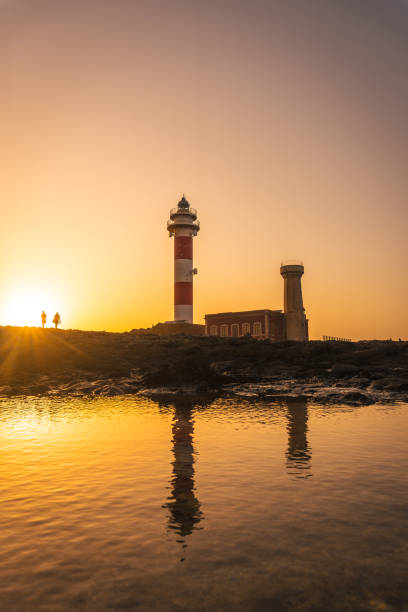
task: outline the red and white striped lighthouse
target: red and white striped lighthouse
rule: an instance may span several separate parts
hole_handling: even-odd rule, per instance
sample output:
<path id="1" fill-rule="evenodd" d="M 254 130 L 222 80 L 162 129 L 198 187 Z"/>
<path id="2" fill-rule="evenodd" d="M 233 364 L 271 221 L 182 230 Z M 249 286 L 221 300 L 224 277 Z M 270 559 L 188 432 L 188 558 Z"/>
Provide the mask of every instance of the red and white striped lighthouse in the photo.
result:
<path id="1" fill-rule="evenodd" d="M 174 236 L 174 320 L 193 323 L 193 275 L 198 272 L 193 266 L 193 237 L 196 236 L 200 228 L 200 224 L 197 218 L 197 211 L 193 209 L 183 195 L 182 199 L 178 202 L 178 206 L 170 210 L 170 218 L 166 225 L 170 236 Z"/>

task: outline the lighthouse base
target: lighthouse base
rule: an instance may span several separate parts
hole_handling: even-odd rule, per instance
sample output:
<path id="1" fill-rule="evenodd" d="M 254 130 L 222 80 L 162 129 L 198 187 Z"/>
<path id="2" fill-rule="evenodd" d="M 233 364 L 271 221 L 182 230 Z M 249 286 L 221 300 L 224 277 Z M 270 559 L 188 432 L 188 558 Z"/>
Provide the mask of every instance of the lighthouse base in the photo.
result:
<path id="1" fill-rule="evenodd" d="M 174 322 L 184 322 L 189 324 L 193 324 L 193 307 L 191 304 L 189 305 L 176 304 L 174 307 Z"/>

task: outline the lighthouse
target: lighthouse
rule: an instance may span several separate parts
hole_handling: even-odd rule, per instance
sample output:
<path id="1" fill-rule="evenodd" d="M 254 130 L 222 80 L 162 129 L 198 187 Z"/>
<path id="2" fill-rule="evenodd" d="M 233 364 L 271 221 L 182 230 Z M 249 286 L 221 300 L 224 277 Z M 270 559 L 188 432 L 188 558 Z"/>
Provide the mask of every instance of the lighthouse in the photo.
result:
<path id="1" fill-rule="evenodd" d="M 182 322 L 193 323 L 193 276 L 198 272 L 193 266 L 193 237 L 196 236 L 200 228 L 200 224 L 197 218 L 197 211 L 191 207 L 189 203 L 184 196 L 178 203 L 177 207 L 170 210 L 170 218 L 167 223 L 167 228 L 170 237 L 174 236 L 174 318 L 175 322 Z"/>

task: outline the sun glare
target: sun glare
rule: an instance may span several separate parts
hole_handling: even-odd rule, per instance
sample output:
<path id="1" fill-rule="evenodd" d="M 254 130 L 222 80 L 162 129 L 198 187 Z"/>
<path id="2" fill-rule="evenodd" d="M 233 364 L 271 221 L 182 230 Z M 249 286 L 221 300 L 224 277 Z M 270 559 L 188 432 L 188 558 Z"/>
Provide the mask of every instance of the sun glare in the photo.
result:
<path id="1" fill-rule="evenodd" d="M 43 309 L 47 315 L 47 326 L 51 326 L 53 316 L 57 311 L 61 312 L 62 306 L 58 299 L 48 290 L 29 288 L 19 288 L 11 291 L 5 298 L 3 306 L 2 321 L 2 325 L 31 326 L 41 326 L 41 313 Z"/>

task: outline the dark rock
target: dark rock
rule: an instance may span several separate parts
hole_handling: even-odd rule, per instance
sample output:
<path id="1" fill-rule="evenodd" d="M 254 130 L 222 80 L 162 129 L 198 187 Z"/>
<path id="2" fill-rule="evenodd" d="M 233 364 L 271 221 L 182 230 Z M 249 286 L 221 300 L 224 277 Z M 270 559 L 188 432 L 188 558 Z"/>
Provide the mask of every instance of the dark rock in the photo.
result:
<path id="1" fill-rule="evenodd" d="M 336 363 L 331 367 L 331 372 L 336 376 L 340 376 L 340 377 L 344 376 L 353 375 L 359 372 L 359 368 L 356 366 L 352 364 L 348 363 Z"/>
<path id="2" fill-rule="evenodd" d="M 50 385 L 47 383 L 42 383 L 44 384 L 39 384 L 31 386 L 30 389 L 30 393 L 34 394 L 35 395 L 40 395 L 46 393 L 49 389 Z"/>
<path id="3" fill-rule="evenodd" d="M 210 363 L 210 368 L 215 374 L 232 380 L 241 381 L 248 380 L 246 381 L 252 380 L 260 376 L 259 368 L 247 360 L 236 359 L 238 360 L 233 360 L 214 362 Z"/>
<path id="4" fill-rule="evenodd" d="M 367 388 L 369 384 L 370 386 L 371 381 L 369 378 L 354 376 L 349 381 L 354 386 L 362 388 Z"/>
<path id="5" fill-rule="evenodd" d="M 196 384 L 195 391 L 198 394 L 206 395 L 214 391 L 214 387 L 210 385 L 205 382 L 204 382 L 197 385 Z"/>
<path id="6" fill-rule="evenodd" d="M 297 379 L 305 379 L 310 376 L 310 370 L 306 368 L 299 368 L 294 371 L 293 376 Z"/>
<path id="7" fill-rule="evenodd" d="M 314 396 L 314 400 L 321 403 L 328 403 L 332 404 L 335 403 L 352 405 L 356 406 L 367 405 L 375 403 L 375 398 L 367 394 L 356 391 L 351 391 L 347 392 L 331 392 L 321 393 Z"/>
<path id="8" fill-rule="evenodd" d="M 267 389 L 263 392 L 263 394 L 265 397 L 274 396 L 278 395 L 282 393 L 282 390 L 280 389 L 276 389 L 272 387 Z"/>
<path id="9" fill-rule="evenodd" d="M 408 390 L 408 379 L 390 379 L 386 384 L 384 388 L 388 390 L 388 391 L 397 392 L 407 392 Z"/>
<path id="10" fill-rule="evenodd" d="M 382 368 L 379 370 L 377 370 L 369 372 L 368 375 L 371 380 L 382 380 L 387 373 L 387 371 Z"/>
<path id="11" fill-rule="evenodd" d="M 227 376 L 231 374 L 231 370 L 234 366 L 234 362 L 232 361 L 220 361 L 218 362 L 212 362 L 210 365 L 210 369 L 220 376 Z"/>
<path id="12" fill-rule="evenodd" d="M 314 396 L 314 400 L 317 402 L 322 403 L 341 403 L 341 398 L 344 396 L 340 393 L 334 392 L 328 392 L 326 393 L 319 393 Z"/>
<path id="13" fill-rule="evenodd" d="M 371 382 L 370 387 L 369 385 L 370 390 L 384 390 L 387 386 L 389 383 L 389 379 L 380 378 Z"/>
<path id="14" fill-rule="evenodd" d="M 367 394 L 362 393 L 354 391 L 345 393 L 342 397 L 342 403 L 346 403 L 346 404 L 359 406 L 360 405 L 367 405 L 375 403 L 375 399 Z"/>

